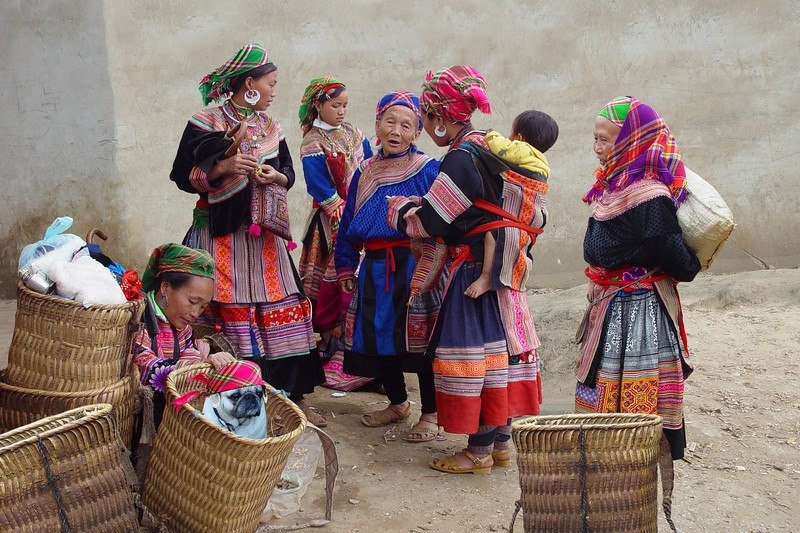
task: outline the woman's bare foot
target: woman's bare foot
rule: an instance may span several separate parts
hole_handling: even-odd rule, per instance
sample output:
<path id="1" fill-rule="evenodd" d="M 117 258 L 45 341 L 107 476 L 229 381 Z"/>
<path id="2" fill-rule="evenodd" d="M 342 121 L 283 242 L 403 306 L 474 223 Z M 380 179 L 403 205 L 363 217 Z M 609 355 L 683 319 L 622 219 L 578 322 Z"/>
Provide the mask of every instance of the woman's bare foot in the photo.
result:
<path id="1" fill-rule="evenodd" d="M 303 412 L 305 414 L 308 421 L 318 427 L 326 427 L 328 424 L 326 418 L 315 411 L 304 401 L 306 400 L 301 400 L 296 404 Z"/>

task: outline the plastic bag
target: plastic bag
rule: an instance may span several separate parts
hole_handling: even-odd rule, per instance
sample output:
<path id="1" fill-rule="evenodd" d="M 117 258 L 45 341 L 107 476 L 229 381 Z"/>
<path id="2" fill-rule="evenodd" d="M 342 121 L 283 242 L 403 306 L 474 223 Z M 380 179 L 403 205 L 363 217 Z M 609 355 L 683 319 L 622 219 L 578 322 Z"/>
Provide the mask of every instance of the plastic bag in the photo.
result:
<path id="1" fill-rule="evenodd" d="M 34 243 L 25 246 L 21 251 L 18 268 L 28 267 L 32 272 L 36 272 L 47 269 L 52 262 L 58 260 L 70 261 L 76 251 L 85 245 L 85 241 L 76 235 L 62 233 L 72 226 L 73 219 L 67 216 L 63 216 L 55 219 L 46 231 L 43 239 Z"/>
<path id="2" fill-rule="evenodd" d="M 292 450 L 287 461 L 286 466 L 281 475 L 279 483 L 274 490 L 261 516 L 261 522 L 267 521 L 274 516 L 276 518 L 282 518 L 300 510 L 300 501 L 315 475 L 322 452 L 322 444 L 315 431 L 307 428 Z"/>

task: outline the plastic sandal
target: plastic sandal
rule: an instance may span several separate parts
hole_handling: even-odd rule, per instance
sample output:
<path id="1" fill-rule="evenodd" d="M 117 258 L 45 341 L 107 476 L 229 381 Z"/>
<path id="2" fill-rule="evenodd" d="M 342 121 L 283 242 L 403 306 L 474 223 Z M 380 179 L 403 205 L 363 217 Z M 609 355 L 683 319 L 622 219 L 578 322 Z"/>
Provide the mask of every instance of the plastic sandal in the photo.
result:
<path id="1" fill-rule="evenodd" d="M 368 427 L 379 427 L 407 420 L 410 417 L 411 411 L 410 403 L 406 403 L 404 407 L 393 405 L 389 405 L 387 408 L 362 415 L 361 420 L 362 424 Z"/>
<path id="2" fill-rule="evenodd" d="M 494 466 L 505 467 L 511 466 L 511 449 L 497 449 L 492 451 L 493 464 Z"/>
<path id="3" fill-rule="evenodd" d="M 471 468 L 466 468 L 460 465 L 455 458 L 455 454 L 443 459 L 436 458 L 428 465 L 432 468 L 438 471 L 457 474 L 468 473 L 472 473 L 478 475 L 487 475 L 491 473 L 492 464 L 485 466 L 486 463 L 492 461 L 492 456 L 490 455 L 480 458 L 471 453 L 467 449 L 463 449 L 461 453 L 474 463 Z"/>
<path id="4" fill-rule="evenodd" d="M 403 438 L 404 441 L 411 443 L 419 443 L 431 441 L 443 435 L 443 428 L 436 422 L 427 420 L 420 418 Z"/>

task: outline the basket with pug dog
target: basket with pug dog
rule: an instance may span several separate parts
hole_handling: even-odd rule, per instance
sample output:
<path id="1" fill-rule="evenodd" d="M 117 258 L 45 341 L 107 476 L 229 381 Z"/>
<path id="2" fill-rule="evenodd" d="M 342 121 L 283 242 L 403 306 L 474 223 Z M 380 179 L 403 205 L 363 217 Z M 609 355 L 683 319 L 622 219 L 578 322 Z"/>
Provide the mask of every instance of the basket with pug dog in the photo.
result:
<path id="1" fill-rule="evenodd" d="M 292 449 L 306 428 L 307 421 L 301 410 L 262 380 L 258 366 L 248 361 L 235 361 L 215 371 L 210 364 L 192 365 L 174 370 L 167 379 L 167 401 L 176 408 L 167 408 L 155 439 L 142 494 L 143 502 L 154 522 L 176 532 L 253 532 L 258 525 L 259 518 L 277 483 Z"/>

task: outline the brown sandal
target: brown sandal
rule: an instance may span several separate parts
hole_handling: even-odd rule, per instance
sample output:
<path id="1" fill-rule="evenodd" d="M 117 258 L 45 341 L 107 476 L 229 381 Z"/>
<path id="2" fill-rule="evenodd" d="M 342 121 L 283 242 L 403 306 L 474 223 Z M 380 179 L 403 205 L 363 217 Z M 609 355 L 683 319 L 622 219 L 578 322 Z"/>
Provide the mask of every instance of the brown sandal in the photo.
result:
<path id="1" fill-rule="evenodd" d="M 407 420 L 410 416 L 411 412 L 410 403 L 395 405 L 390 404 L 387 408 L 362 415 L 361 420 L 362 424 L 368 427 L 379 427 Z"/>
<path id="2" fill-rule="evenodd" d="M 512 457 L 510 449 L 496 449 L 492 451 L 493 465 L 500 467 L 506 467 L 511 466 L 511 457 Z"/>
<path id="3" fill-rule="evenodd" d="M 437 421 L 426 420 L 423 414 L 420 418 L 403 438 L 404 441 L 411 443 L 419 443 L 432 441 L 438 437 L 443 436 L 443 428 L 439 426 Z"/>
<path id="4" fill-rule="evenodd" d="M 463 467 L 456 459 L 454 454 L 443 459 L 434 458 L 429 466 L 434 469 L 441 472 L 461 474 L 462 473 L 472 473 L 478 475 L 486 475 L 490 474 L 492 466 L 492 458 L 491 454 L 481 457 L 477 457 L 465 448 L 460 452 L 473 463 L 472 467 L 468 468 Z M 485 464 L 488 462 L 488 466 Z"/>

